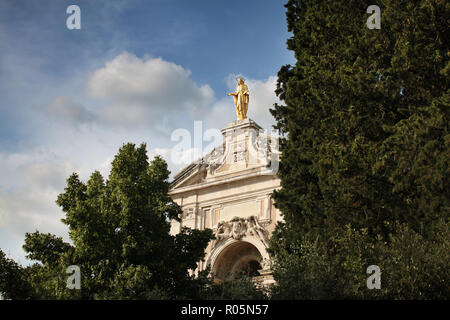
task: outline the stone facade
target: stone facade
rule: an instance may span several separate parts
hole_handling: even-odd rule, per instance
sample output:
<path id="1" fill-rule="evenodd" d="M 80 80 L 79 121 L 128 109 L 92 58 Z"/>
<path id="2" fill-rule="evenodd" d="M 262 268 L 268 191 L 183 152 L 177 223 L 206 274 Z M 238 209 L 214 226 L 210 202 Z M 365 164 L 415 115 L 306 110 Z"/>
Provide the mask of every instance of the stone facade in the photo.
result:
<path id="1" fill-rule="evenodd" d="M 270 236 L 277 222 L 281 220 L 280 212 L 272 205 L 271 193 L 281 185 L 276 175 L 279 158 L 277 138 L 262 132 L 261 128 L 251 119 L 246 118 L 231 123 L 221 131 L 224 138 L 223 144 L 214 149 L 211 153 L 188 166 L 175 176 L 170 189 L 170 197 L 183 208 L 182 222 L 172 221 L 171 234 L 179 233 L 181 227 L 198 228 L 196 229 L 212 228 L 217 240 L 212 240 L 206 249 L 206 259 L 198 264 L 198 270 L 204 270 L 209 264 L 214 277 L 219 281 L 231 278 L 244 269 L 250 270 L 256 278 L 265 283 L 271 283 L 270 259 L 266 250 Z"/>

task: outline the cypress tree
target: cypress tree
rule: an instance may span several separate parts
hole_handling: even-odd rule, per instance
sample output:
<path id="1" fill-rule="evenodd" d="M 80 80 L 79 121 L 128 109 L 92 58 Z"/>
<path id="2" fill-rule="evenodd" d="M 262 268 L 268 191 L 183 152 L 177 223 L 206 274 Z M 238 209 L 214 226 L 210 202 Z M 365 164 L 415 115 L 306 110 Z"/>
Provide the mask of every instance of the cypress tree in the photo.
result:
<path id="1" fill-rule="evenodd" d="M 450 155 L 449 112 L 449 47 L 448 18 L 450 14 L 450 5 L 447 1 L 431 0 L 414 1 L 398 0 L 378 0 L 377 4 L 381 10 L 381 29 L 368 29 L 366 22 L 370 15 L 366 11 L 373 1 L 350 0 L 346 1 L 291 0 L 286 3 L 287 26 L 292 35 L 287 41 L 287 47 L 294 52 L 297 64 L 282 66 L 278 74 L 277 94 L 285 105 L 276 104 L 271 111 L 277 122 L 276 127 L 285 134 L 282 144 L 282 156 L 279 174 L 282 188 L 274 193 L 275 205 L 282 211 L 286 225 L 275 232 L 275 239 L 296 239 L 307 233 L 323 232 L 324 228 L 349 224 L 357 228 L 368 228 L 370 234 L 390 234 L 396 222 L 406 223 L 415 230 L 426 235 L 428 226 L 438 219 L 448 219 L 450 211 L 449 159 Z"/>

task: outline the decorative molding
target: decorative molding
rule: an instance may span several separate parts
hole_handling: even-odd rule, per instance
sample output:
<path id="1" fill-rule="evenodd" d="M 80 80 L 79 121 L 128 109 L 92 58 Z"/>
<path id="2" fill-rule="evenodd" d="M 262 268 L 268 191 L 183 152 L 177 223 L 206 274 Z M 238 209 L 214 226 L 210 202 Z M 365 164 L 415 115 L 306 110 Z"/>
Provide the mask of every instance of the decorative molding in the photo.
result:
<path id="1" fill-rule="evenodd" d="M 184 220 L 188 220 L 196 218 L 195 217 L 195 211 L 196 213 L 195 207 L 188 207 L 183 209 L 182 219 Z"/>
<path id="2" fill-rule="evenodd" d="M 202 201 L 202 206 L 206 207 L 208 206 L 215 207 L 220 200 L 220 205 L 236 204 L 251 201 L 257 201 L 256 197 L 257 198 L 260 197 L 264 200 L 264 196 L 260 196 L 265 194 L 267 189 L 268 190 L 275 190 L 279 189 L 279 187 L 275 188 L 271 186 L 252 192 L 248 192 L 247 194 L 243 195 L 240 194 L 236 195 L 236 194 L 228 196 L 224 196 L 212 199 L 206 201 Z"/>
<path id="3" fill-rule="evenodd" d="M 169 195 L 173 195 L 190 191 L 198 190 L 214 186 L 223 184 L 227 184 L 231 182 L 238 181 L 255 177 L 267 177 L 268 181 L 270 179 L 277 180 L 278 178 L 275 173 L 271 175 L 261 174 L 261 170 L 257 170 L 257 169 L 265 166 L 261 165 L 259 166 L 250 168 L 243 170 L 237 170 L 234 172 L 243 172 L 243 174 L 219 180 L 210 181 L 199 183 L 194 185 L 190 185 L 181 187 L 175 187 L 169 191 Z M 224 174 L 234 173 L 231 171 Z M 255 170 L 254 173 L 250 171 Z M 249 171 L 251 172 L 244 172 Z"/>
<path id="4" fill-rule="evenodd" d="M 259 223 L 257 217 L 253 216 L 249 216 L 245 218 L 235 217 L 229 221 L 226 222 L 222 221 L 218 223 L 215 233 L 216 240 L 213 240 L 211 247 L 212 251 L 219 244 L 223 241 L 232 238 L 235 240 L 241 240 L 244 236 L 256 238 L 261 241 L 266 248 L 269 246 L 268 239 L 268 233 L 266 229 Z"/>

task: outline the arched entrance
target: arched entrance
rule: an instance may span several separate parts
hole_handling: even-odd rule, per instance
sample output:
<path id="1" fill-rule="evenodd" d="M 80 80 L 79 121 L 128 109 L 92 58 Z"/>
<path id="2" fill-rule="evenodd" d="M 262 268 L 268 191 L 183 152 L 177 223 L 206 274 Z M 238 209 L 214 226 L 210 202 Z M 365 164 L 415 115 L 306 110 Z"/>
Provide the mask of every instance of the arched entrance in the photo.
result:
<path id="1" fill-rule="evenodd" d="M 252 276 L 259 276 L 258 270 L 262 269 L 261 263 L 262 265 L 263 258 L 260 252 L 256 246 L 249 242 L 240 240 L 233 240 L 226 244 L 212 262 L 212 272 L 216 280 L 221 281 L 232 279 L 243 273 Z"/>

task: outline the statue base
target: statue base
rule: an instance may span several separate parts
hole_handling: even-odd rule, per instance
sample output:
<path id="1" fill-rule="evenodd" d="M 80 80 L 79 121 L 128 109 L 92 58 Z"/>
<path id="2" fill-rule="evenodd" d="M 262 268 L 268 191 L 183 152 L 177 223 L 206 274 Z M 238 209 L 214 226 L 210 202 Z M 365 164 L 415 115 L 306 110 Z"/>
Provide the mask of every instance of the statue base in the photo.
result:
<path id="1" fill-rule="evenodd" d="M 234 133 L 235 134 L 240 131 L 243 132 L 252 131 L 250 130 L 257 131 L 262 130 L 262 126 L 261 128 L 256 122 L 249 118 L 245 118 L 241 120 L 238 120 L 228 123 L 226 127 L 221 130 L 222 135 L 226 137 Z"/>

